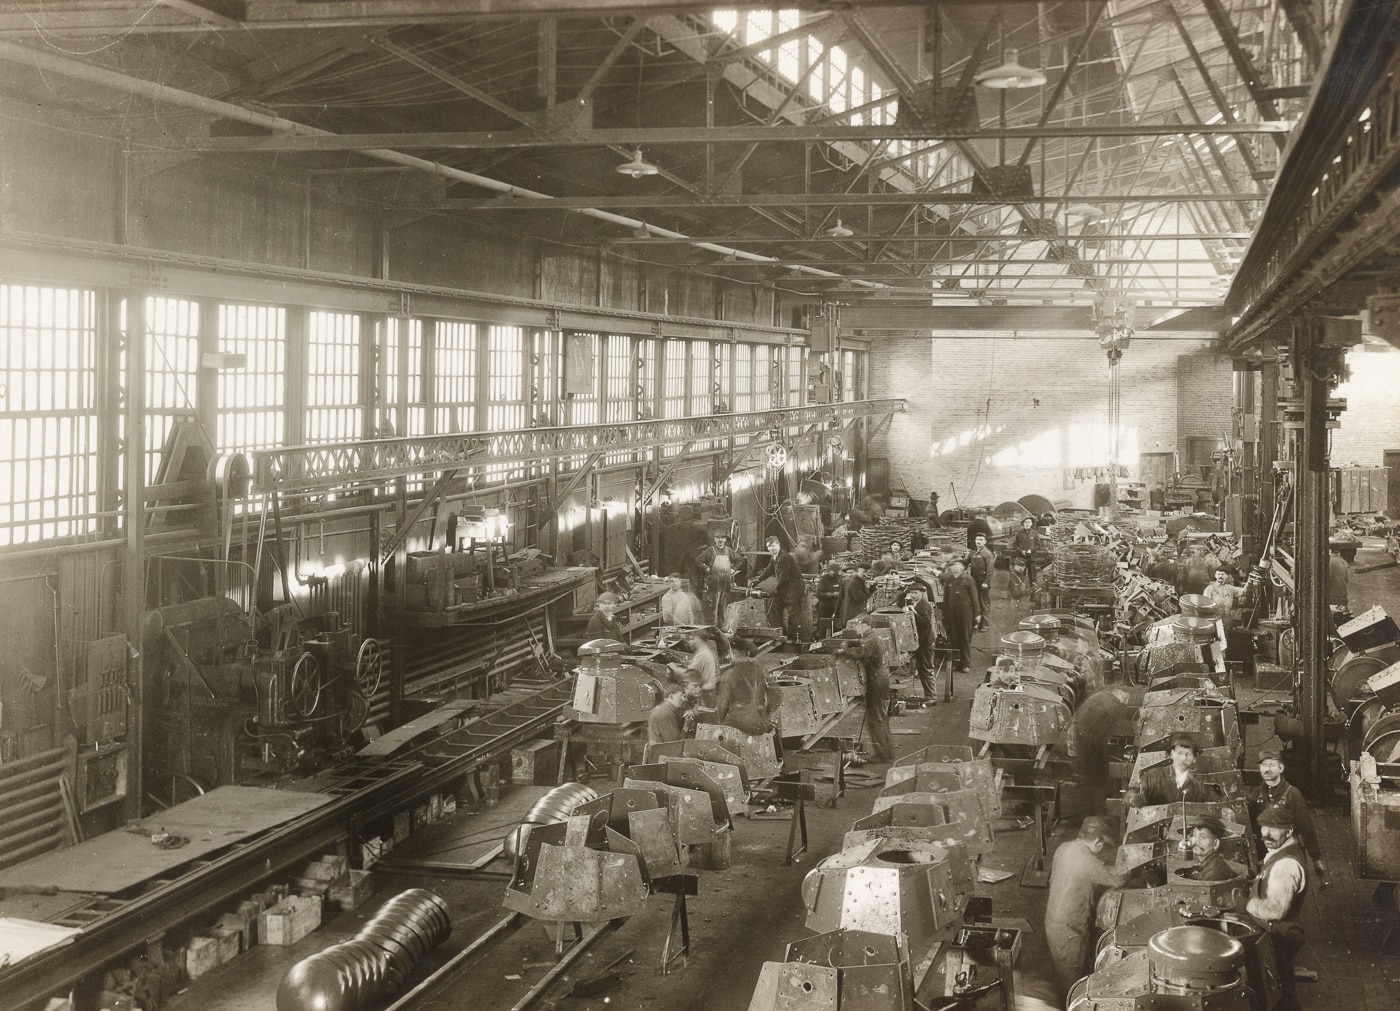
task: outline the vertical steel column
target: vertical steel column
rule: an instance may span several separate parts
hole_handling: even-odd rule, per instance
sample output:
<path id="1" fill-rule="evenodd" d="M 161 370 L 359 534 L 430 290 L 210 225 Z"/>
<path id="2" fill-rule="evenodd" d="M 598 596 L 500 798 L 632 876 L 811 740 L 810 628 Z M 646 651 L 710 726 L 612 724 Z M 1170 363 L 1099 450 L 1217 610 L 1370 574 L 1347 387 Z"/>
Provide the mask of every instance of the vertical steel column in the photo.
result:
<path id="1" fill-rule="evenodd" d="M 145 685 L 142 637 L 146 590 L 145 575 L 147 556 L 145 534 L 146 519 L 144 505 L 145 480 L 146 410 L 146 294 L 133 289 L 127 293 L 125 344 L 125 383 L 123 467 L 124 487 L 122 518 L 125 546 L 121 569 L 122 617 L 128 641 L 134 645 L 128 670 L 130 693 L 128 704 L 128 786 L 126 817 L 139 818 L 144 790 Z"/>
<path id="2" fill-rule="evenodd" d="M 1243 559 L 1248 563 L 1256 561 L 1255 553 L 1261 538 L 1257 513 L 1258 487 L 1256 470 L 1258 429 L 1256 424 L 1255 373 L 1251 363 L 1236 361 L 1234 375 L 1234 400 L 1235 414 L 1239 421 L 1237 432 L 1241 447 L 1239 463 L 1241 478 L 1240 483 L 1230 489 L 1239 499 L 1240 542 Z"/>
<path id="3" fill-rule="evenodd" d="M 1263 350 L 1264 358 L 1260 374 L 1260 389 L 1258 401 L 1257 446 L 1257 459 L 1260 479 L 1258 488 L 1259 498 L 1256 526 L 1260 531 L 1260 545 L 1267 534 L 1263 526 L 1271 521 L 1276 505 L 1273 469 L 1279 452 L 1278 407 L 1278 348 L 1270 343 Z"/>
<path id="4" fill-rule="evenodd" d="M 1327 353 L 1316 348 L 1322 337 L 1320 319 L 1295 323 L 1292 353 L 1293 369 L 1303 408 L 1303 422 L 1297 456 L 1296 549 L 1296 610 L 1298 655 L 1301 665 L 1300 702 L 1309 788 L 1315 792 L 1321 778 L 1327 680 L 1326 649 L 1329 619 L 1327 605 L 1328 503 L 1327 496 L 1328 460 L 1327 432 L 1328 412 Z"/>

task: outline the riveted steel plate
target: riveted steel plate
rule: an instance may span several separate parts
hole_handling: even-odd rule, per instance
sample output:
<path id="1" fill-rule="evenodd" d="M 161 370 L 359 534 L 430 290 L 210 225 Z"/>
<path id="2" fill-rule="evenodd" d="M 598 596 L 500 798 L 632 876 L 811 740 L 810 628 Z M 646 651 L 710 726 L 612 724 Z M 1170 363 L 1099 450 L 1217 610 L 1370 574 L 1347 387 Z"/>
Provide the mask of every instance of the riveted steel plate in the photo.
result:
<path id="1" fill-rule="evenodd" d="M 808 963 L 776 962 L 764 962 L 748 1011 L 838 1011 L 838 970 Z"/>
<path id="2" fill-rule="evenodd" d="M 771 778 L 779 774 L 782 769 L 772 733 L 757 735 L 747 733 L 737 728 L 714 724 L 700 724 L 696 729 L 697 739 L 713 740 L 738 757 L 749 781 Z"/>

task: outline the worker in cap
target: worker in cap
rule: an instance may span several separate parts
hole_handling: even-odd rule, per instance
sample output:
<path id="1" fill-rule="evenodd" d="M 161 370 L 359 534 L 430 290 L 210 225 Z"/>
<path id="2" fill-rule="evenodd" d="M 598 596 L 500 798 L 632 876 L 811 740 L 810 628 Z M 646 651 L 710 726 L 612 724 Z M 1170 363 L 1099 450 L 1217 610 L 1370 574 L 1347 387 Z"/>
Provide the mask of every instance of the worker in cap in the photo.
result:
<path id="1" fill-rule="evenodd" d="M 1220 819 L 1210 816 L 1197 816 L 1187 823 L 1187 840 L 1197 863 L 1182 874 L 1185 877 L 1201 881 L 1227 881 L 1240 876 L 1229 864 L 1219 851 L 1221 842 L 1227 834 L 1224 824 Z"/>
<path id="2" fill-rule="evenodd" d="M 1103 889 L 1121 887 L 1128 876 L 1117 874 L 1106 858 L 1116 838 L 1107 821 L 1097 816 L 1083 818 L 1077 837 L 1059 845 L 1052 858 L 1044 925 L 1061 995 L 1086 972 L 1093 939 L 1093 920 L 1099 894 Z"/>
<path id="3" fill-rule="evenodd" d="M 692 693 L 691 685 L 682 677 L 672 673 L 662 684 L 662 697 L 649 713 L 648 722 L 648 744 L 659 744 L 684 739 L 687 707 Z"/>
<path id="4" fill-rule="evenodd" d="M 1285 807 L 1265 807 L 1256 818 L 1267 852 L 1246 905 L 1246 912 L 1268 931 L 1273 943 L 1281 994 L 1278 1008 L 1282 1011 L 1296 1011 L 1299 1007 L 1294 976 L 1294 958 L 1305 942 L 1300 920 L 1309 880 L 1306 855 L 1295 833 L 1293 815 Z"/>
<path id="5" fill-rule="evenodd" d="M 1197 803 L 1218 799 L 1217 792 L 1196 778 L 1194 770 L 1199 749 L 1195 739 L 1185 732 L 1172 735 L 1169 752 L 1170 764 L 1157 766 L 1143 771 L 1137 788 L 1129 791 L 1124 801 L 1131 807 L 1142 807 L 1174 803 Z"/>
<path id="6" fill-rule="evenodd" d="M 1267 745 L 1259 751 L 1257 763 L 1262 783 L 1251 790 L 1248 797 L 1250 814 L 1256 821 L 1260 812 L 1269 807 L 1286 809 L 1292 818 L 1295 835 L 1310 861 L 1320 887 L 1325 888 L 1327 884 L 1327 868 L 1322 858 L 1318 833 L 1308 805 L 1301 792 L 1284 778 L 1284 757 L 1282 749 L 1275 745 Z"/>
<path id="7" fill-rule="evenodd" d="M 623 637 L 620 626 L 615 617 L 616 611 L 621 601 L 615 594 L 605 593 L 598 596 L 595 601 L 594 610 L 585 629 L 585 635 L 588 639 L 605 638 L 621 641 Z"/>

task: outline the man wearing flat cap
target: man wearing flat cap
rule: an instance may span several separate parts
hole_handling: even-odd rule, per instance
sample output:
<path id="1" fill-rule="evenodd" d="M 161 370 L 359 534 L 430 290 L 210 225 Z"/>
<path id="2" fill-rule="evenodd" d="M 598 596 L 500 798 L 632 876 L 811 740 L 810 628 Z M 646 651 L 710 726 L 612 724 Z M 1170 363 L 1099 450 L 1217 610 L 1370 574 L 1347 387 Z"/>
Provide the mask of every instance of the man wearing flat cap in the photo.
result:
<path id="1" fill-rule="evenodd" d="M 1127 794 L 1125 801 L 1129 806 L 1138 808 L 1163 804 L 1205 802 L 1218 799 L 1215 792 L 1195 777 L 1194 771 L 1198 750 L 1196 742 L 1188 733 L 1178 733 L 1172 736 L 1170 743 L 1170 764 L 1146 769 L 1141 774 L 1138 787 Z"/>
<path id="2" fill-rule="evenodd" d="M 1092 925 L 1099 892 L 1103 889 L 1121 887 L 1127 880 L 1127 876 L 1116 873 L 1104 856 L 1111 848 L 1114 838 L 1107 822 L 1100 817 L 1091 816 L 1084 819 L 1077 837 L 1060 845 L 1055 851 L 1051 865 L 1044 925 L 1061 995 L 1085 973 L 1094 937 Z"/>
<path id="3" fill-rule="evenodd" d="M 1327 868 L 1321 857 L 1320 843 L 1314 821 L 1307 803 L 1301 792 L 1284 778 L 1283 751 L 1276 746 L 1267 746 L 1259 751 L 1258 766 L 1262 783 L 1249 793 L 1249 808 L 1251 816 L 1256 819 L 1261 811 L 1271 806 L 1287 810 L 1292 818 L 1295 834 L 1322 886 L 1326 887 Z"/>
<path id="4" fill-rule="evenodd" d="M 1189 843 L 1198 863 L 1182 875 L 1195 880 L 1213 882 L 1230 880 L 1239 876 L 1219 852 L 1220 844 L 1226 833 L 1224 825 L 1219 819 L 1209 816 L 1202 816 L 1192 819 L 1187 826 Z"/>
<path id="5" fill-rule="evenodd" d="M 1296 1011 L 1299 1007 L 1294 976 L 1294 958 L 1305 942 L 1300 920 L 1308 883 L 1307 858 L 1296 835 L 1292 816 L 1286 808 L 1267 807 L 1258 814 L 1257 821 L 1267 852 L 1246 905 L 1246 912 L 1257 920 L 1271 935 L 1277 966 L 1281 994 L 1278 1008 L 1282 1011 Z"/>

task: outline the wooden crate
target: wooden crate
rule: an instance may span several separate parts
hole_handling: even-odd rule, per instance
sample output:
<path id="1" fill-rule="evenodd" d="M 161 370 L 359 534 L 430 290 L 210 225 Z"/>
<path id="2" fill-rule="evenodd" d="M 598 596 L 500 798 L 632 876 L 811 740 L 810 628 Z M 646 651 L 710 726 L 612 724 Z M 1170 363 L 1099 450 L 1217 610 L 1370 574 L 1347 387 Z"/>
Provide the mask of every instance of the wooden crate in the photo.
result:
<path id="1" fill-rule="evenodd" d="M 260 940 L 265 944 L 283 946 L 295 944 L 320 925 L 322 906 L 320 896 L 291 896 L 263 912 L 260 925 Z"/>
<path id="2" fill-rule="evenodd" d="M 374 874 L 370 871 L 351 870 L 345 879 L 332 885 L 327 894 L 328 908 L 343 911 L 352 911 L 359 908 L 374 892 L 376 885 Z"/>
<path id="3" fill-rule="evenodd" d="M 511 781 L 517 784 L 540 785 L 554 785 L 557 780 L 559 760 L 559 741 L 543 739 L 530 741 L 513 749 L 511 753 Z"/>

